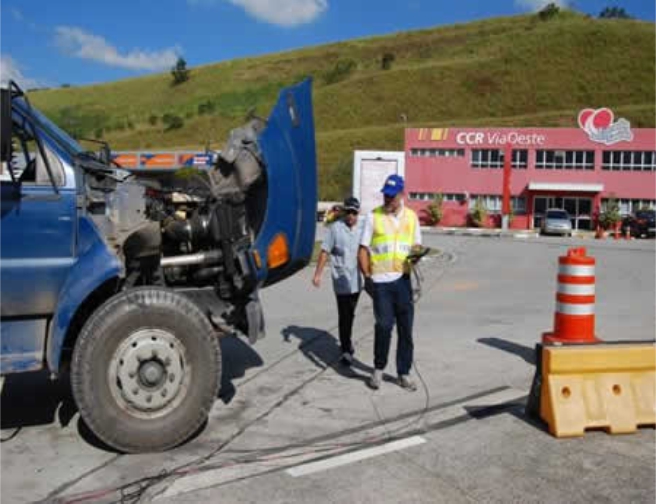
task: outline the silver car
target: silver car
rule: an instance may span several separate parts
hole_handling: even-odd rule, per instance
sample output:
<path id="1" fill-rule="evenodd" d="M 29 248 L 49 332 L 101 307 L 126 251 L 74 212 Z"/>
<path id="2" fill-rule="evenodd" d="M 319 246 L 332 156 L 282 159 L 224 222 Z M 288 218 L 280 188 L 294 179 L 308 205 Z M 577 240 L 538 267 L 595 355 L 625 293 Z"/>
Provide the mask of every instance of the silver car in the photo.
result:
<path id="1" fill-rule="evenodd" d="M 542 234 L 555 234 L 572 236 L 572 227 L 569 214 L 565 210 L 559 209 L 548 209 L 542 223 L 541 230 Z"/>

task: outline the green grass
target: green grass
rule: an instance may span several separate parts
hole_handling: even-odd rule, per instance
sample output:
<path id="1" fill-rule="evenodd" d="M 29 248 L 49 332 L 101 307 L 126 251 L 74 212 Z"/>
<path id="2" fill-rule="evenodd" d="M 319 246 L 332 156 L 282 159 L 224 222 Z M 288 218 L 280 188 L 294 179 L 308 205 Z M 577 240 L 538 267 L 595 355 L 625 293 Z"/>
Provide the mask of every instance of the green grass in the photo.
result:
<path id="1" fill-rule="evenodd" d="M 553 20 L 541 21 L 534 15 L 508 17 L 356 40 L 192 68 L 190 81 L 173 87 L 168 73 L 92 86 L 32 92 L 33 102 L 66 128 L 85 136 L 101 135 L 116 149 L 197 149 L 209 144 L 220 149 L 228 131 L 241 124 L 248 110 L 255 107 L 261 116 L 267 114 L 281 87 L 311 75 L 315 79 L 314 100 L 321 199 L 339 200 L 350 191 L 353 149 L 402 150 L 404 127 L 455 126 L 574 126 L 580 108 L 608 106 L 637 127 L 655 127 L 655 44 L 654 23 L 629 20 L 600 20 L 565 11 Z M 184 127 L 166 132 L 161 119 L 164 114 L 177 115 L 184 120 Z M 381 69 L 381 59 L 384 53 L 395 54 L 391 70 Z M 148 119 L 152 116 L 159 118 L 154 126 Z"/>

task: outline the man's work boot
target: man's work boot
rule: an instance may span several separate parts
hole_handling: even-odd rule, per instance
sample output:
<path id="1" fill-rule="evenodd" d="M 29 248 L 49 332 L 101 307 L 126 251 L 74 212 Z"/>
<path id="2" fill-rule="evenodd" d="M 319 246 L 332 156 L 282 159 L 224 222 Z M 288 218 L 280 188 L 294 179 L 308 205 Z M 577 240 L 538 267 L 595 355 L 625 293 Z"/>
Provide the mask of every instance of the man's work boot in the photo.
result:
<path id="1" fill-rule="evenodd" d="M 381 384 L 383 371 L 381 370 L 375 369 L 369 379 L 368 383 L 371 388 L 375 390 L 379 389 Z"/>

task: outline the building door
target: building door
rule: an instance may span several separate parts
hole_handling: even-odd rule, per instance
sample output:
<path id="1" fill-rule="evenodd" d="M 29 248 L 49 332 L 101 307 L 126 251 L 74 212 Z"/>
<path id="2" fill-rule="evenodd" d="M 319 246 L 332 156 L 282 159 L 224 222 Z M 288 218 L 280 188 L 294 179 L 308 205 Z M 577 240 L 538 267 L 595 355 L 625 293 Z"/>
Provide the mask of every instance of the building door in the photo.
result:
<path id="1" fill-rule="evenodd" d="M 536 230 L 540 228 L 545 214 L 548 207 L 548 202 L 549 198 L 540 196 L 534 198 L 533 221 L 534 219 L 533 226 Z"/>
<path id="2" fill-rule="evenodd" d="M 576 218 L 576 229 L 583 230 L 588 230 L 592 229 L 592 211 L 593 203 L 591 198 L 578 198 L 578 202 Z"/>
<path id="3" fill-rule="evenodd" d="M 544 215 L 547 209 L 562 209 L 568 212 L 571 218 L 572 224 L 572 228 L 576 230 L 587 230 L 591 229 L 592 213 L 592 199 L 585 197 L 564 197 L 542 196 L 536 196 L 534 199 L 533 217 L 534 223 L 534 228 L 540 228 Z"/>
<path id="4" fill-rule="evenodd" d="M 577 217 L 576 219 L 578 198 L 572 197 L 564 197 L 563 200 L 563 209 L 569 214 L 571 222 L 572 229 L 577 229 L 576 225 L 577 223 Z"/>

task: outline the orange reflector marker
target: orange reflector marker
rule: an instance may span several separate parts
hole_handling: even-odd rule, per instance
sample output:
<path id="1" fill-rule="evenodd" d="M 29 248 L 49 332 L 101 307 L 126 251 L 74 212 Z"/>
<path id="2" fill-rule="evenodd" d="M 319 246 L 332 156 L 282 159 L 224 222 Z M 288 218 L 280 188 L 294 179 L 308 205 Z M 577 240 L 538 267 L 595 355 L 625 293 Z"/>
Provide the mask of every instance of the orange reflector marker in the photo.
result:
<path id="1" fill-rule="evenodd" d="M 283 233 L 278 233 L 273 239 L 269 245 L 268 249 L 267 258 L 268 268 L 274 268 L 278 267 L 289 261 L 289 250 L 286 237 Z"/>

